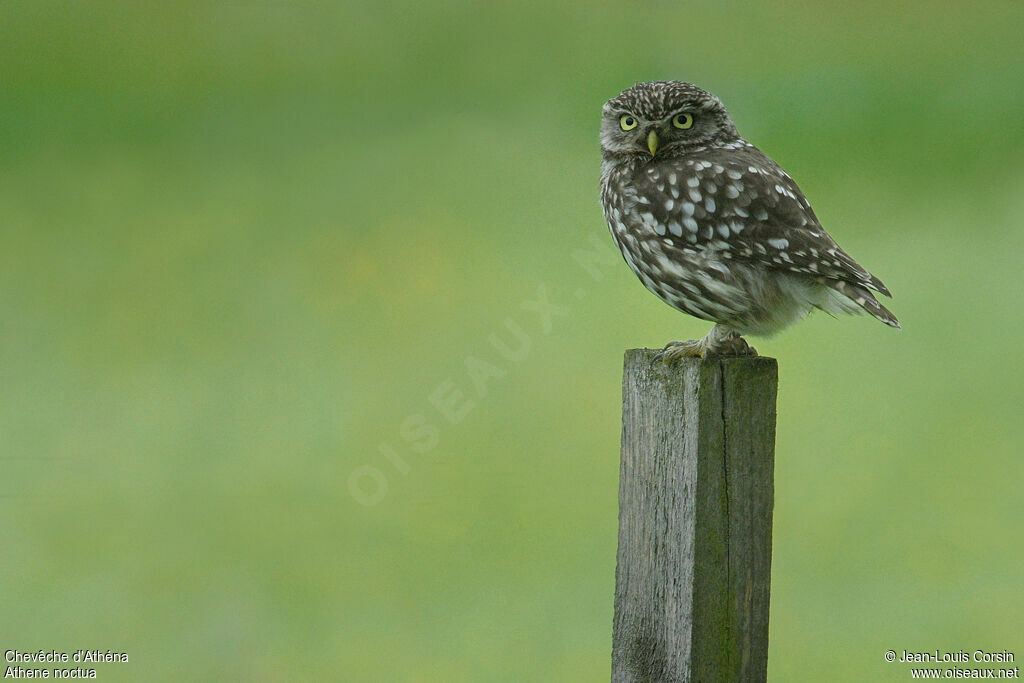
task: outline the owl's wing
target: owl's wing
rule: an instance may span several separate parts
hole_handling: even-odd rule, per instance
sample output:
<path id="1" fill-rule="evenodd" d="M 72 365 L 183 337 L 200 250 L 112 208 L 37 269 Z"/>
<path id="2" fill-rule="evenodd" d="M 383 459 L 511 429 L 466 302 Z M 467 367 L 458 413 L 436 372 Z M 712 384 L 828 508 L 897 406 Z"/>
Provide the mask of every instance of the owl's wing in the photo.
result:
<path id="1" fill-rule="evenodd" d="M 684 251 L 713 250 L 723 258 L 757 263 L 767 268 L 805 274 L 869 288 L 891 296 L 884 284 L 850 257 L 821 226 L 806 198 L 791 177 L 753 145 L 743 144 L 732 149 L 709 150 L 706 155 L 668 161 L 648 167 L 635 181 L 639 215 L 658 231 L 658 235 Z"/>

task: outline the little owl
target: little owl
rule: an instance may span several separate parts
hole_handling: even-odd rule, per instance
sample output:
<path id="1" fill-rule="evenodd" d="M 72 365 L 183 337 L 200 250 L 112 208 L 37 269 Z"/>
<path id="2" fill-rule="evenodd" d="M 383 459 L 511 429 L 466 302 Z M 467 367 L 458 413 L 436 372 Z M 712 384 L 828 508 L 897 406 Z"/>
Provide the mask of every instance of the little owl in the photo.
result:
<path id="1" fill-rule="evenodd" d="M 817 308 L 834 314 L 866 312 L 894 328 L 901 327 L 896 317 L 876 300 L 870 289 L 891 296 L 884 284 L 850 257 L 821 226 L 808 201 L 790 176 L 762 152 L 740 136 L 719 98 L 689 83 L 670 81 L 637 84 L 608 101 L 603 108 L 601 135 L 602 156 L 601 196 L 605 218 L 626 262 L 647 288 L 677 310 L 717 323 L 704 339 L 670 343 L 661 354 L 667 362 L 684 356 L 756 355 L 740 335 L 772 335 Z"/>

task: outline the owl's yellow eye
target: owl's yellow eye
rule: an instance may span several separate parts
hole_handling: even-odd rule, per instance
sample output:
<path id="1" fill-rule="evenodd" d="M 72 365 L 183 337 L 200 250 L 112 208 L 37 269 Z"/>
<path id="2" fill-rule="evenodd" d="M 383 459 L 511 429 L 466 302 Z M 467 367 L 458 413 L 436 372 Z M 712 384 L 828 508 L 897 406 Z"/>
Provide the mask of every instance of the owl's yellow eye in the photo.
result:
<path id="1" fill-rule="evenodd" d="M 634 129 L 638 124 L 636 118 L 631 115 L 627 114 L 620 117 L 620 125 L 623 131 L 628 131 Z"/>
<path id="2" fill-rule="evenodd" d="M 689 129 L 693 124 L 693 115 L 686 113 L 678 113 L 672 119 L 672 123 L 674 127 L 681 129 Z"/>

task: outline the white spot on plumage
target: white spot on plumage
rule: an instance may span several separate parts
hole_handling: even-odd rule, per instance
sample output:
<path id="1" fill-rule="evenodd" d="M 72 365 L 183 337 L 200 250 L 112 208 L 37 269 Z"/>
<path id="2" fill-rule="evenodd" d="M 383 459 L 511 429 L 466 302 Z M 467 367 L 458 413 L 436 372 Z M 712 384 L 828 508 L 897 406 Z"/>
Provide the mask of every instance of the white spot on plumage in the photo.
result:
<path id="1" fill-rule="evenodd" d="M 682 236 L 683 230 L 680 224 L 674 221 L 668 224 L 669 231 L 674 235 L 678 236 Z"/>
<path id="2" fill-rule="evenodd" d="M 683 271 L 681 265 L 669 259 L 667 256 L 662 253 L 658 257 L 657 263 L 661 270 L 665 272 L 677 275 L 681 275 Z"/>
<path id="3" fill-rule="evenodd" d="M 698 224 L 694 219 L 690 217 L 683 218 L 683 224 L 690 232 L 695 234 L 698 229 Z"/>
<path id="4" fill-rule="evenodd" d="M 771 238 L 767 240 L 768 244 L 777 249 L 786 249 L 789 245 L 789 241 L 784 238 Z"/>
<path id="5" fill-rule="evenodd" d="M 670 185 L 676 185 L 677 183 L 677 177 L 676 173 L 672 172 L 670 172 L 668 177 L 668 181 Z"/>
<path id="6" fill-rule="evenodd" d="M 664 202 L 664 204 L 666 211 L 672 211 L 675 205 L 673 201 L 674 200 L 669 199 Z"/>
<path id="7" fill-rule="evenodd" d="M 699 187 L 700 181 L 696 176 L 692 176 L 687 178 L 686 182 L 687 186 L 691 188 L 695 188 Z"/>
<path id="8" fill-rule="evenodd" d="M 701 194 L 698 190 L 690 189 L 688 193 L 690 199 L 694 202 L 700 202 L 702 198 Z"/>
<path id="9" fill-rule="evenodd" d="M 714 213 L 716 208 L 715 202 L 713 198 L 709 196 L 704 201 L 705 208 L 708 213 Z"/>
<path id="10" fill-rule="evenodd" d="M 730 233 L 730 225 L 722 223 L 724 224 L 718 224 L 717 229 L 719 233 L 723 237 L 728 237 Z"/>
<path id="11" fill-rule="evenodd" d="M 727 198 L 733 199 L 738 197 L 739 192 L 735 186 L 731 184 L 725 186 L 724 193 Z"/>
<path id="12" fill-rule="evenodd" d="M 685 202 L 680 205 L 684 213 L 689 216 L 693 216 L 695 209 L 695 205 L 691 202 Z"/>
<path id="13" fill-rule="evenodd" d="M 665 234 L 665 226 L 656 220 L 654 216 L 649 212 L 644 212 L 640 214 L 641 220 L 647 229 L 652 229 L 663 235 Z"/>

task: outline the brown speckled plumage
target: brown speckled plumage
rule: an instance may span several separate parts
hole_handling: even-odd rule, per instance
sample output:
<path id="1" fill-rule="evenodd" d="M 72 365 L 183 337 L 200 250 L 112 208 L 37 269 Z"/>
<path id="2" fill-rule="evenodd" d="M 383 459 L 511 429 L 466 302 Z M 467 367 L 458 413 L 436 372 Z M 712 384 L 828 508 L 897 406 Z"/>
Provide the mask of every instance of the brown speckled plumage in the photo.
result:
<path id="1" fill-rule="evenodd" d="M 804 195 L 790 176 L 761 151 L 740 137 L 719 98 L 690 84 L 674 81 L 637 84 L 604 104 L 601 133 L 602 153 L 601 197 L 606 221 L 627 263 L 649 289 L 678 310 L 719 324 L 705 340 L 681 344 L 668 355 L 704 355 L 708 353 L 751 353 L 739 334 L 772 334 L 817 308 L 836 313 L 866 311 L 889 326 L 900 327 L 896 317 L 877 301 L 870 289 L 889 295 L 886 287 L 842 250 L 820 224 Z"/>

